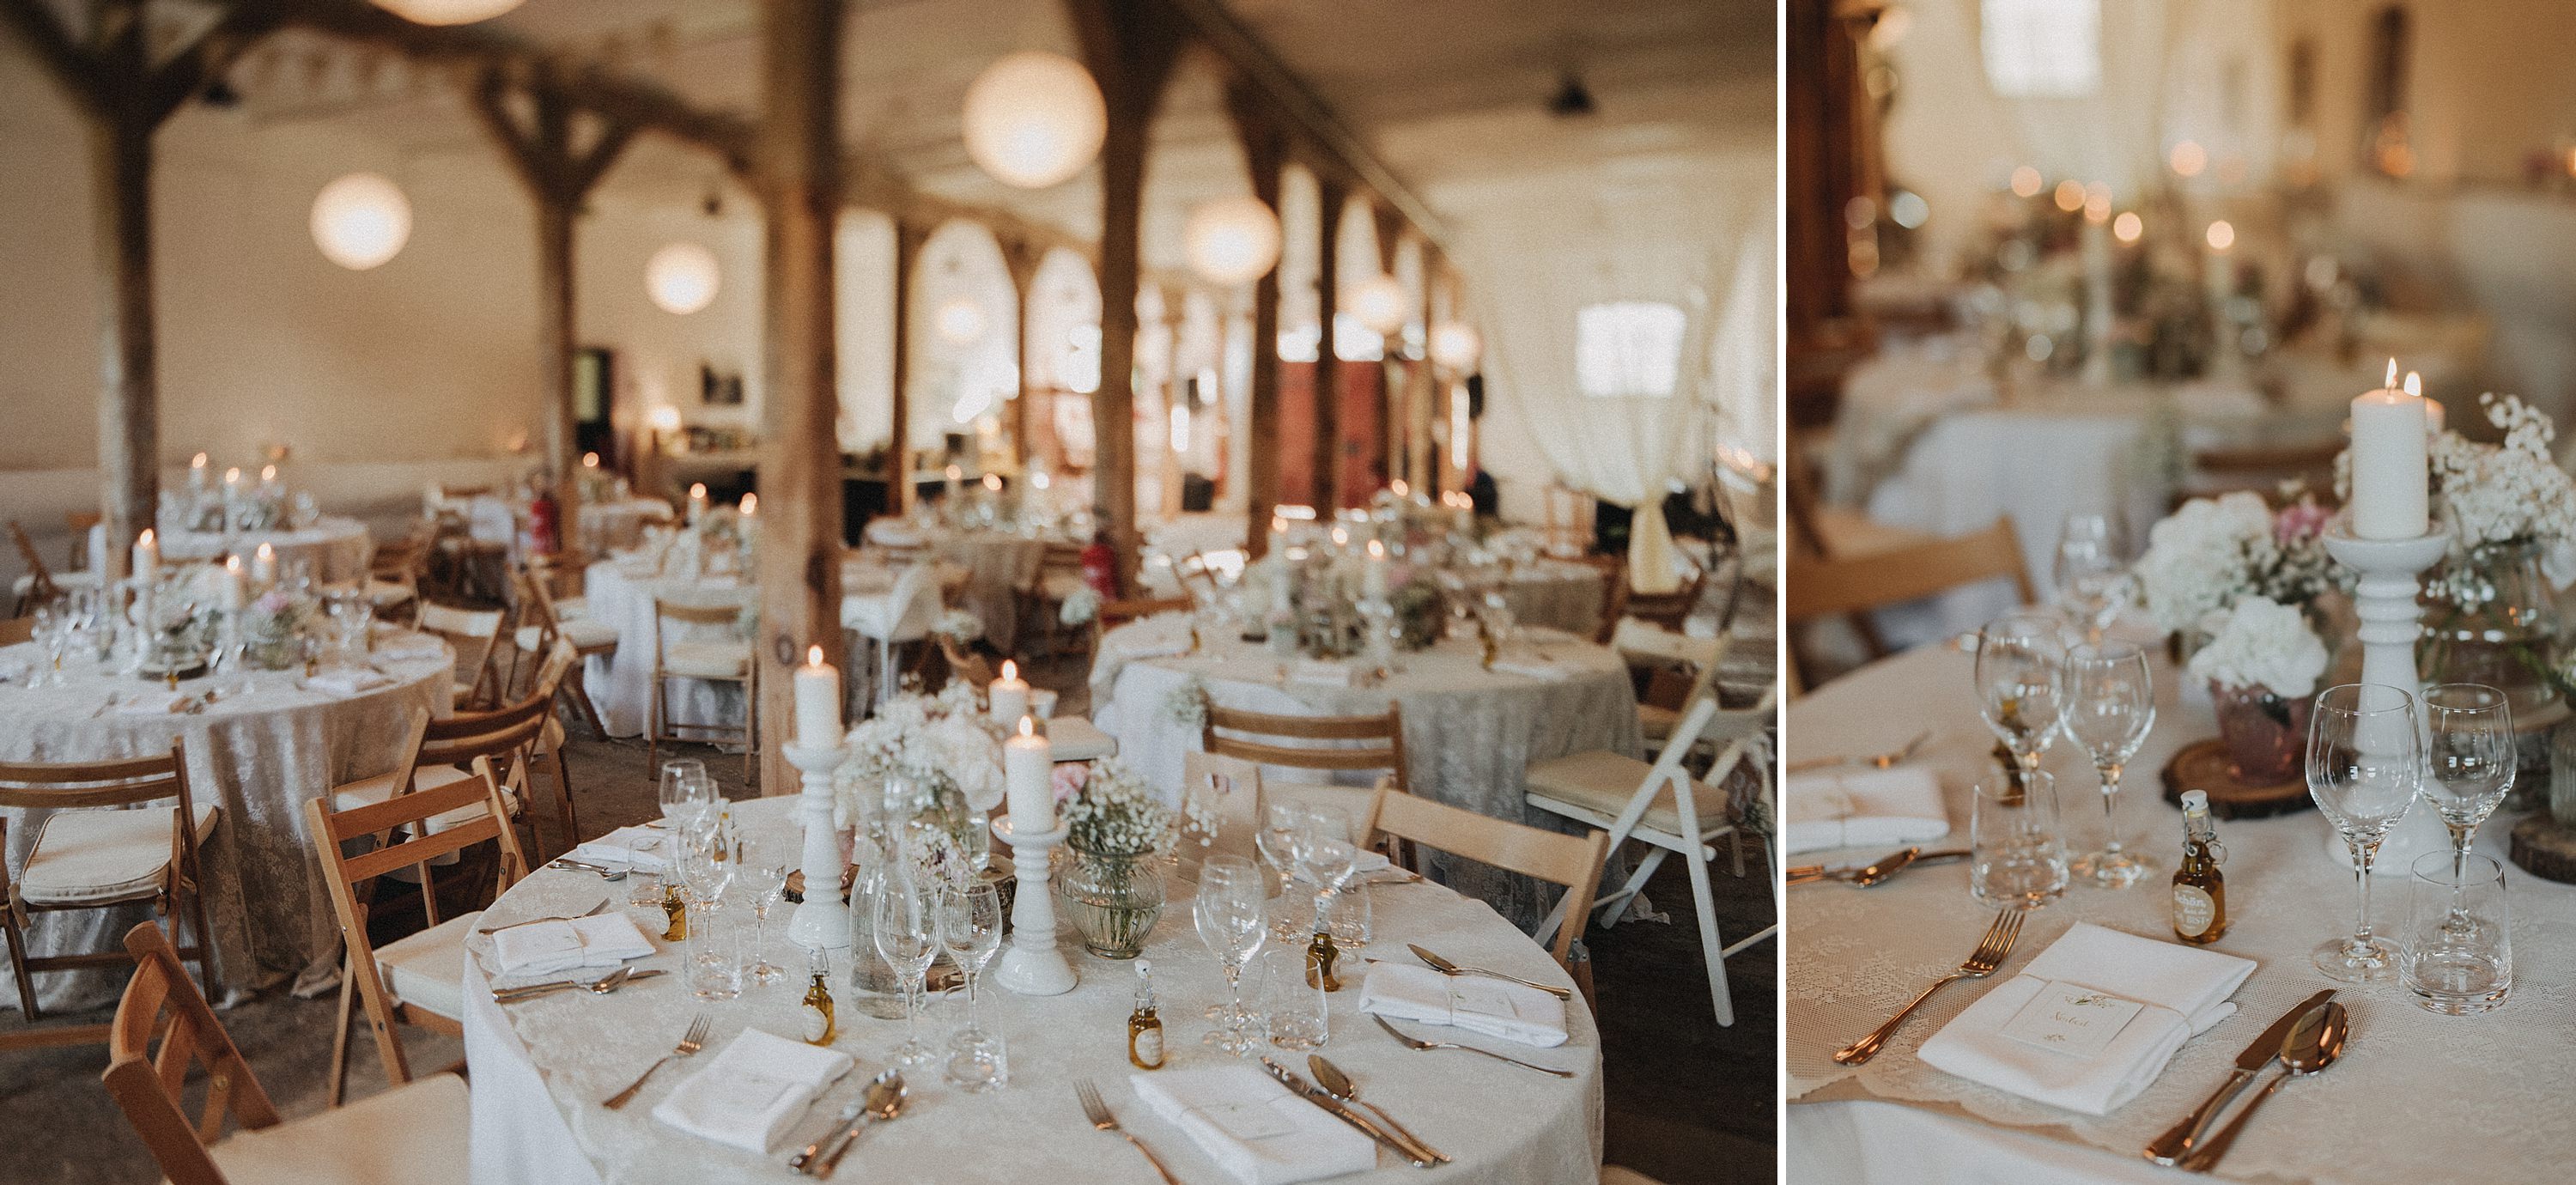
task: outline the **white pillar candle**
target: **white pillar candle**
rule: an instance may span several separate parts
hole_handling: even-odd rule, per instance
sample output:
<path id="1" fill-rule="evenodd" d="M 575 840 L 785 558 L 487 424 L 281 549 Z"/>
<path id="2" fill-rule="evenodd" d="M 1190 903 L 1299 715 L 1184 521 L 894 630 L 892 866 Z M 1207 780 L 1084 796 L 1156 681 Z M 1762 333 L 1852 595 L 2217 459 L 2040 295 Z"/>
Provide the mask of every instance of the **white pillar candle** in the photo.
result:
<path id="1" fill-rule="evenodd" d="M 226 497 L 231 497 L 237 493 L 243 476 L 239 467 L 230 467 L 225 472 L 223 481 Z"/>
<path id="2" fill-rule="evenodd" d="M 1371 600 L 1383 600 L 1388 596 L 1389 566 L 1387 552 L 1383 542 L 1372 538 L 1367 545 L 1368 558 L 1363 570 L 1363 596 Z"/>
<path id="3" fill-rule="evenodd" d="M 824 661 L 823 649 L 817 645 L 809 647 L 808 662 L 794 672 L 792 684 L 797 743 L 807 746 L 837 745 L 841 739 L 842 707 L 841 677 L 837 669 Z"/>
<path id="4" fill-rule="evenodd" d="M 218 608 L 227 612 L 239 612 L 246 601 L 245 578 L 240 558 L 236 555 L 227 557 L 222 577 L 218 583 Z"/>
<path id="5" fill-rule="evenodd" d="M 1029 714 L 1030 684 L 1019 676 L 1015 661 L 1006 660 L 1001 664 L 1000 675 L 989 686 L 989 709 L 992 716 L 1005 721 L 1016 721 L 1021 717 Z"/>
<path id="6" fill-rule="evenodd" d="M 2438 400 L 2426 398 L 2425 405 L 2428 438 L 2438 438 L 2446 429 L 2446 409 Z M 2409 395 L 2422 396 L 2422 386 L 2419 372 L 2406 372 L 2402 389 Z"/>
<path id="7" fill-rule="evenodd" d="M 745 518 L 756 518 L 758 502 L 756 493 L 746 492 L 738 502 L 738 513 Z"/>
<path id="8" fill-rule="evenodd" d="M 1052 780 L 1053 759 L 1049 739 L 1036 735 L 1034 718 L 1022 716 L 1015 733 L 1005 743 L 1006 807 L 1014 834 L 1037 834 L 1052 831 L 1056 827 Z"/>
<path id="9" fill-rule="evenodd" d="M 2429 529 L 2428 494 L 2429 474 L 2426 400 L 2396 388 L 2396 368 L 2391 360 L 2386 387 L 2366 393 L 2352 400 L 2352 470 L 2351 529 L 2360 538 L 2381 540 L 2408 539 L 2424 535 Z"/>
<path id="10" fill-rule="evenodd" d="M 703 483 L 693 483 L 689 489 L 686 513 L 686 524 L 693 526 L 699 522 L 708 505 L 708 495 L 706 487 Z"/>
<path id="11" fill-rule="evenodd" d="M 277 560 L 273 545 L 267 542 L 261 542 L 255 552 L 251 569 L 252 582 L 264 590 L 275 584 L 277 577 Z"/>
<path id="12" fill-rule="evenodd" d="M 191 458 L 188 489 L 193 493 L 202 492 L 207 488 L 209 477 L 208 465 L 209 459 L 206 453 L 198 452 Z"/>
<path id="13" fill-rule="evenodd" d="M 132 576 L 147 583 L 158 575 L 160 554 L 154 530 L 146 527 L 139 535 L 131 550 L 131 564 Z"/>

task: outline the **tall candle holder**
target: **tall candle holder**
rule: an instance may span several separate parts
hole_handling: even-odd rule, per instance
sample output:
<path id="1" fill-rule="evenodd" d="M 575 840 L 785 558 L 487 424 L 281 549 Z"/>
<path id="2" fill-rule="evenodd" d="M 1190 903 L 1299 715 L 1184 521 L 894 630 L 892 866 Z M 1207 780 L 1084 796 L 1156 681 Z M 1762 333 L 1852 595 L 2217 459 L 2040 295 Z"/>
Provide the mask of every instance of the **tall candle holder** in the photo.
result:
<path id="1" fill-rule="evenodd" d="M 2420 699 L 2422 689 L 2414 648 L 2420 633 L 2419 574 L 2442 560 L 2451 538 L 2448 524 L 2436 522 L 2426 535 L 2394 540 L 2365 539 L 2351 533 L 2348 519 L 2338 519 L 2321 538 L 2333 559 L 2360 574 L 2353 600 L 2359 624 L 2355 634 L 2363 648 L 2362 682 L 2397 687 Z M 2373 865 L 2374 875 L 2405 876 L 2416 855 L 2448 849 L 2448 836 L 2430 808 L 2417 801 L 2390 830 Z M 2339 837 L 2329 832 L 2325 841 L 2338 862 L 2349 868 L 2352 856 Z M 2418 730 L 2425 726 L 2419 707 Z"/>
<path id="2" fill-rule="evenodd" d="M 1012 847 L 1018 885 L 1011 917 L 1013 928 L 1010 948 L 1003 954 L 994 971 L 995 979 L 1006 989 L 1021 995 L 1059 995 L 1073 989 L 1078 978 L 1057 944 L 1056 917 L 1049 886 L 1051 850 L 1067 837 L 1070 825 L 1062 823 L 1048 832 L 1023 835 L 1012 832 L 1007 814 L 992 821 L 994 836 Z"/>
<path id="3" fill-rule="evenodd" d="M 804 900 L 798 905 L 788 928 L 789 939 L 807 949 L 836 949 L 850 945 L 848 914 L 838 895 L 843 864 L 833 821 L 834 799 L 831 776 L 843 757 L 838 745 L 795 741 L 783 746 L 786 757 L 801 773 L 800 811 L 805 825 L 801 863 L 804 880 Z"/>

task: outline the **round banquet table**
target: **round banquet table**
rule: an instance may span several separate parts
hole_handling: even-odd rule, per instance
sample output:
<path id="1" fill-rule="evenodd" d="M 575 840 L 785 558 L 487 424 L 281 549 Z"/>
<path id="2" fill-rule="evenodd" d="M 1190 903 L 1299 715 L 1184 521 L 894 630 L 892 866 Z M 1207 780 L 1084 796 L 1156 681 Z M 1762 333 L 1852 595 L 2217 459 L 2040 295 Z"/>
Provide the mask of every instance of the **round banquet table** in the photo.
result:
<path id="1" fill-rule="evenodd" d="M 472 1160 L 476 1185 L 573 1185 L 807 1180 L 784 1167 L 788 1154 L 819 1137 L 903 1037 L 903 1022 L 866 1018 L 844 995 L 849 951 L 832 952 L 840 1021 L 835 1047 L 854 1056 L 858 1066 L 821 1096 L 764 1157 L 677 1132 L 652 1118 L 652 1110 L 694 1066 L 678 1061 L 656 1073 L 629 1106 L 613 1112 L 598 1105 L 672 1045 L 699 1010 L 712 1020 L 702 1064 L 746 1029 L 798 1034 L 802 975 L 715 1004 L 694 1000 L 680 983 L 677 943 L 636 964 L 672 971 L 608 995 L 557 993 L 501 1008 L 487 989 L 525 981 L 496 976 L 489 935 L 467 939 L 465 1043 L 473 1085 Z M 1081 980 L 1070 994 L 1021 998 L 987 985 L 985 1020 L 1009 1041 L 1009 1086 L 989 1095 L 968 1095 L 945 1084 L 935 1067 L 906 1071 L 910 1102 L 901 1118 L 866 1132 L 841 1168 L 841 1179 L 895 1182 L 1043 1180 L 1059 1185 L 1152 1180 L 1149 1167 L 1117 1137 L 1091 1129 L 1075 1097 L 1074 1080 L 1092 1079 L 1122 1122 L 1189 1183 L 1229 1180 L 1180 1130 L 1160 1120 L 1134 1098 L 1124 1043 L 1135 978 L 1130 965 L 1086 955 L 1068 929 L 1060 938 Z M 1356 1012 L 1357 983 L 1332 996 L 1331 1038 L 1323 1051 L 1419 1136 L 1457 1159 L 1433 1171 L 1415 1170 L 1382 1151 L 1372 1180 L 1560 1185 L 1594 1180 L 1601 1154 L 1603 1109 L 1598 1030 L 1579 1000 L 1568 1009 L 1569 1042 L 1546 1050 L 1488 1041 L 1495 1050 L 1577 1073 L 1568 1081 L 1506 1067 L 1468 1053 L 1407 1051 Z M 1542 950 L 1480 903 L 1431 884 L 1373 887 L 1374 951 L 1420 941 L 1455 959 L 1562 986 L 1570 982 Z M 1178 884 L 1149 944 L 1172 1069 L 1214 1066 L 1226 1056 L 1201 1044 L 1200 1007 L 1223 995 L 1223 978 L 1188 922 L 1188 885 Z M 621 904 L 627 893 L 590 874 L 538 870 L 490 908 L 485 925 L 578 912 L 605 896 Z M 738 802 L 734 814 L 757 851 L 798 851 L 794 798 Z M 768 957 L 797 969 L 806 962 L 773 919 Z M 657 911 L 631 912 L 660 946 Z M 1445 1040 L 1458 1034 L 1416 1024 L 1411 1031 Z M 1303 1071 L 1302 1057 L 1271 1049 L 1272 1056 Z M 924 1039 L 945 1039 L 932 1018 L 923 1020 Z"/>
<path id="2" fill-rule="evenodd" d="M 184 742 L 193 801 L 220 807 L 219 822 L 201 849 L 206 913 L 215 932 L 217 995 L 233 998 L 285 979 L 302 995 L 331 986 L 339 967 L 339 935 L 307 834 L 304 804 L 342 783 L 394 770 L 408 723 L 418 713 L 444 714 L 452 707 L 452 651 L 433 635 L 380 629 L 372 662 L 392 683 L 345 698 L 305 685 L 300 671 L 231 671 L 181 683 L 181 694 L 200 699 L 215 689 L 217 701 L 194 713 L 128 711 L 126 699 L 167 695 L 162 684 L 92 666 L 72 670 L 69 685 L 27 689 L 23 672 L 38 659 L 32 644 L 0 649 L 0 669 L 11 673 L 0 689 L 0 760 L 55 763 L 101 761 L 165 754 L 174 741 Z M 120 950 L 123 933 L 150 912 L 141 906 L 33 914 L 29 934 L 40 954 Z M 45 973 L 36 979 L 44 1008 L 67 1009 L 112 1003 L 127 976 L 114 968 Z M 10 810 L 7 859 L 22 868 L 48 811 Z M 0 1006 L 16 1006 L 15 983 L 0 978 Z"/>
<path id="3" fill-rule="evenodd" d="M 2158 939 L 2171 937 L 2168 877 L 2180 846 L 2180 811 L 2159 799 L 2156 772 L 2181 745 L 2216 732 L 2205 698 L 2178 696 L 2172 668 L 2158 664 L 2159 720 L 2121 795 L 2125 837 L 2158 860 L 2163 874 L 2123 892 L 2080 887 L 2029 918 L 2015 949 L 1992 980 L 1963 982 L 1933 997 L 1873 1061 L 1854 1071 L 1832 1064 L 1830 1052 L 1878 1024 L 1972 947 L 1991 915 L 1967 896 L 1965 863 L 1919 867 L 1867 891 L 1836 883 L 1789 890 L 1786 1037 L 1788 1163 L 1795 1180 L 1819 1182 L 2118 1182 L 2192 1179 L 2141 1160 L 2137 1151 L 2224 1081 L 2235 1056 L 2278 1016 L 2316 990 L 2335 986 L 2352 1019 L 2352 1041 L 2332 1070 L 2280 1093 L 2247 1128 L 2219 1168 L 2222 1178 L 2307 1183 L 2561 1179 L 2576 1142 L 2576 1109 L 2564 1104 L 2565 1083 L 2576 1076 L 2576 887 L 2542 881 L 2506 864 L 2516 984 L 2500 1009 L 2474 1018 L 2429 1014 L 2399 984 L 2333 985 L 2309 965 L 2311 947 L 2350 928 L 2355 888 L 2350 870 L 2329 855 L 2328 823 L 2314 810 L 2265 820 L 2221 820 L 2231 928 L 2214 949 L 2259 963 L 2235 998 L 2237 1014 L 2188 1042 L 2146 1092 L 2101 1119 L 2044 1105 L 1945 1074 L 1917 1060 L 1920 1045 L 1986 990 L 2009 979 L 2078 920 Z M 1821 687 L 1789 707 L 1787 760 L 1886 752 L 1926 727 L 1936 731 L 1917 760 L 1938 772 L 1954 829 L 1926 846 L 1965 846 L 1968 799 L 1993 743 L 1971 700 L 1973 659 L 1945 647 L 1926 647 L 1890 658 Z M 2102 827 L 2089 765 L 2061 744 L 2049 756 L 2071 849 L 2097 847 Z M 2407 910 L 2403 877 L 2374 883 L 2373 918 L 2389 934 Z M 1797 862 L 1843 863 L 1885 855 L 1883 848 L 1817 852 Z M 2500 860 L 2510 819 L 2490 819 L 2478 846 Z"/>
<path id="4" fill-rule="evenodd" d="M 1517 624 L 1555 629 L 1580 637 L 1591 637 L 1600 626 L 1603 607 L 1604 578 L 1601 570 L 1584 564 L 1542 558 L 1516 568 L 1502 590 Z"/>
<path id="5" fill-rule="evenodd" d="M 157 536 L 164 560 L 217 560 L 226 555 L 240 555 L 246 564 L 262 543 L 270 544 L 277 557 L 282 575 L 307 574 L 317 584 L 362 584 L 368 576 L 373 546 L 367 527 L 356 519 L 326 516 L 301 529 L 226 532 L 170 531 Z"/>
<path id="6" fill-rule="evenodd" d="M 1625 663 L 1610 648 L 1536 628 L 1507 648 L 1495 670 L 1482 669 L 1479 643 L 1471 639 L 1445 640 L 1424 651 L 1398 655 L 1399 667 L 1377 684 L 1340 686 L 1295 680 L 1299 660 L 1277 658 L 1265 645 L 1228 636 L 1205 638 L 1202 652 L 1187 656 L 1187 616 L 1165 614 L 1112 629 L 1102 640 L 1090 677 L 1094 723 L 1119 741 L 1121 759 L 1168 795 L 1180 789 L 1185 754 L 1201 748 L 1200 726 L 1177 710 L 1194 680 L 1218 706 L 1287 715 L 1370 715 L 1401 706 L 1411 791 L 1495 818 L 1552 827 L 1553 817 L 1526 808 L 1524 776 L 1530 763 L 1583 751 L 1608 750 L 1632 756 L 1643 751 L 1634 695 Z M 1449 885 L 1487 901 L 1517 922 L 1534 925 L 1554 898 L 1531 881 L 1435 854 L 1435 869 Z M 1314 782 L 1326 775 L 1308 772 L 1296 776 Z"/>
<path id="7" fill-rule="evenodd" d="M 940 559 L 966 569 L 967 577 L 957 596 L 958 605 L 979 617 L 986 639 L 1005 655 L 1015 649 L 1019 591 L 1033 583 L 1044 561 L 1049 539 L 1041 535 L 989 529 L 962 529 L 897 520 L 881 520 L 868 526 L 865 537 L 881 545 L 898 547 L 921 546 Z"/>
<path id="8" fill-rule="evenodd" d="M 582 504 L 578 509 L 578 545 L 588 554 L 600 554 L 634 547 L 641 543 L 646 525 L 671 523 L 676 518 L 669 502 L 638 496 L 612 501 Z M 519 545 L 520 527 L 525 507 L 496 495 L 486 494 L 472 497 L 466 510 L 469 534 L 477 541 L 515 549 Z"/>
<path id="9" fill-rule="evenodd" d="M 583 589 L 589 618 L 615 626 L 620 638 L 615 652 L 591 657 L 583 679 L 608 735 L 623 737 L 643 734 L 649 726 L 655 650 L 655 600 L 699 606 L 743 607 L 755 603 L 757 592 L 732 575 L 696 576 L 661 576 L 651 561 L 630 557 L 596 562 L 586 569 Z M 743 710 L 739 688 L 690 679 L 673 679 L 665 690 L 668 718 L 681 724 L 740 722 Z M 667 640 L 721 640 L 735 635 L 731 625 L 687 625 L 673 622 Z"/>

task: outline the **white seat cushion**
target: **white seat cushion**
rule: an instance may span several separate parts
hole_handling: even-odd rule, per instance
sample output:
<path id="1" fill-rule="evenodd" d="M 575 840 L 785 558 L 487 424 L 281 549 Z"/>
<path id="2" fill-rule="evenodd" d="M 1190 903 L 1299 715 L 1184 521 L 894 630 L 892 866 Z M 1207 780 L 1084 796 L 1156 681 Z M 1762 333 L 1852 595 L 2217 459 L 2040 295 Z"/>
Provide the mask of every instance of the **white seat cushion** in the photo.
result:
<path id="1" fill-rule="evenodd" d="M 371 604 L 379 608 L 398 604 L 413 599 L 418 591 L 410 584 L 372 577 L 367 581 L 365 592 Z"/>
<path id="2" fill-rule="evenodd" d="M 663 668 L 668 675 L 695 678 L 734 679 L 743 677 L 748 671 L 749 652 L 746 644 L 738 642 L 715 642 L 677 641 L 666 644 Z"/>
<path id="3" fill-rule="evenodd" d="M 112 808 L 63 810 L 48 816 L 19 879 L 19 888 L 27 902 L 47 904 L 75 904 L 112 901 L 157 893 L 169 866 L 175 805 L 124 809 Z M 219 811 L 213 803 L 195 803 L 196 839 L 202 843 L 214 826 Z"/>
<path id="4" fill-rule="evenodd" d="M 569 597 L 555 599 L 552 604 L 559 623 L 566 623 L 575 619 L 583 619 L 589 617 L 586 597 Z"/>
<path id="5" fill-rule="evenodd" d="M 1606 829 L 1621 815 L 1652 768 L 1648 763 L 1614 753 L 1596 750 L 1535 763 L 1529 768 L 1526 779 L 1529 805 Z M 1661 787 L 1638 823 L 1638 830 L 1679 839 L 1683 837 L 1677 801 L 1669 785 Z M 1724 794 L 1694 779 L 1694 803 L 1701 820 L 1699 840 L 1729 830 Z"/>
<path id="6" fill-rule="evenodd" d="M 210 1156 L 228 1181 L 249 1185 L 464 1185 L 468 1180 L 469 1092 L 462 1078 L 439 1072 L 334 1109 L 325 1110 L 265 1129 L 239 1132 L 208 1149 Z"/>
<path id="7" fill-rule="evenodd" d="M 482 914 L 477 910 L 447 920 L 439 925 L 375 949 L 380 973 L 396 1001 L 452 1019 L 461 1019 L 463 1008 L 462 972 L 465 956 L 464 942 Z"/>
<path id="8" fill-rule="evenodd" d="M 575 648 L 584 650 L 599 647 L 614 647 L 620 640 L 618 631 L 612 626 L 600 622 L 576 619 L 560 621 L 557 632 L 559 637 L 571 643 Z M 533 652 L 537 650 L 542 639 L 542 629 L 536 625 L 519 628 L 515 635 L 515 642 L 519 650 Z"/>
<path id="9" fill-rule="evenodd" d="M 385 801 L 394 794 L 397 771 L 345 784 L 334 789 L 332 807 L 333 811 L 344 811 Z M 473 772 L 452 766 L 423 766 L 414 772 L 414 793 L 474 779 Z M 478 802 L 454 808 L 430 818 L 427 830 L 432 833 L 484 816 L 486 808 Z M 506 785 L 500 790 L 506 807 L 514 817 L 520 812 L 520 805 L 514 793 Z"/>

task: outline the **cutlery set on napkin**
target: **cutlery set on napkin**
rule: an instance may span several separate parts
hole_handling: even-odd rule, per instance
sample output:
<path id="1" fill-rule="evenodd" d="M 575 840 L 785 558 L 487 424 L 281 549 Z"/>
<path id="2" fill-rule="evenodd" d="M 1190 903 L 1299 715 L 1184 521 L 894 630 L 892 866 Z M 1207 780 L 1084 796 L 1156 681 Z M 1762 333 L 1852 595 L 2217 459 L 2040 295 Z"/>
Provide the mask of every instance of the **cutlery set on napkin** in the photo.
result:
<path id="1" fill-rule="evenodd" d="M 659 874 L 667 868 L 666 854 L 672 837 L 670 831 L 648 826 L 639 825 L 621 828 L 598 838 L 580 844 L 565 854 L 565 858 L 612 870 Z"/>

